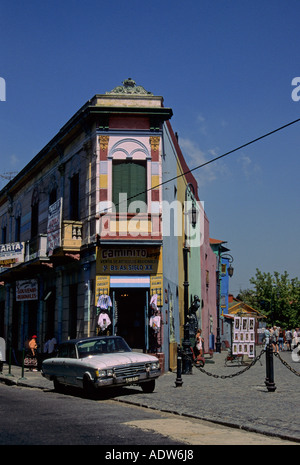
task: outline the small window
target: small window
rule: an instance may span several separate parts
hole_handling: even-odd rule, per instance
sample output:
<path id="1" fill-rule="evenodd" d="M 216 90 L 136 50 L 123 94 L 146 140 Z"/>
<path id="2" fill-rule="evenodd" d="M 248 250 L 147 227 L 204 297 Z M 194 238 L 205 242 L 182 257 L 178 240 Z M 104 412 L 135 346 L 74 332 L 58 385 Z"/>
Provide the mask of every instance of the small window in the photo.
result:
<path id="1" fill-rule="evenodd" d="M 224 275 L 226 275 L 227 265 L 226 264 L 222 264 L 221 267 L 221 273 Z"/>
<path id="2" fill-rule="evenodd" d="M 57 190 L 58 189 L 54 188 L 50 191 L 49 196 L 49 205 L 51 205 L 56 202 L 57 198 Z"/>
<path id="3" fill-rule="evenodd" d="M 2 239 L 1 237 L 2 244 L 6 244 L 7 238 L 7 227 L 5 226 L 3 227 L 2 228 Z"/>
<path id="4" fill-rule="evenodd" d="M 15 242 L 20 242 L 21 236 L 21 216 L 19 216 L 15 218 Z"/>

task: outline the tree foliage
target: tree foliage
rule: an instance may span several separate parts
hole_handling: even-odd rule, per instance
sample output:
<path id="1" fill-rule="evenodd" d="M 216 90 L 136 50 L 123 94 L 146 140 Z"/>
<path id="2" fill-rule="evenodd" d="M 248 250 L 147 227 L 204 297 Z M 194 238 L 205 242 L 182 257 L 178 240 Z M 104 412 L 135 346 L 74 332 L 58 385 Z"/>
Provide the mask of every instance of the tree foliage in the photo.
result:
<path id="1" fill-rule="evenodd" d="M 249 280 L 254 288 L 240 291 L 238 298 L 264 314 L 267 318 L 267 323 L 285 328 L 294 328 L 300 326 L 300 281 L 296 278 L 290 279 L 286 271 L 282 274 L 275 272 L 273 274 L 262 272 L 256 268 L 256 275 Z"/>

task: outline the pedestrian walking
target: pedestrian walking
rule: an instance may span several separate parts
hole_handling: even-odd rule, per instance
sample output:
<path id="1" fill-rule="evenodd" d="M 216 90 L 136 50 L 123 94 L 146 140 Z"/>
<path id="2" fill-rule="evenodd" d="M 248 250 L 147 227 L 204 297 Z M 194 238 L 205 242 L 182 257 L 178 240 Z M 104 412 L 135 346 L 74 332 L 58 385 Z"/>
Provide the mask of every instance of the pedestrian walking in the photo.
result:
<path id="1" fill-rule="evenodd" d="M 270 328 L 266 326 L 264 334 L 265 342 L 265 348 L 264 346 L 265 350 L 268 346 L 270 342 L 271 334 Z"/>
<path id="2" fill-rule="evenodd" d="M 285 333 L 285 338 L 288 352 L 289 351 L 293 350 L 291 349 L 292 337 L 292 333 L 290 329 L 287 329 Z"/>
<path id="3" fill-rule="evenodd" d="M 0 337 L 0 373 L 2 373 L 3 369 L 3 364 L 6 359 L 5 354 L 6 356 L 6 344 L 4 338 Z"/>
<path id="4" fill-rule="evenodd" d="M 293 350 L 296 346 L 297 348 L 298 342 L 298 334 L 297 329 L 294 329 L 292 332 L 292 348 Z"/>
<path id="5" fill-rule="evenodd" d="M 282 328 L 279 327 L 279 331 L 278 342 L 279 351 L 283 351 L 284 337 Z"/>
<path id="6" fill-rule="evenodd" d="M 278 338 L 279 334 L 278 330 L 276 326 L 274 326 L 272 332 L 272 340 L 273 350 L 274 352 L 278 352 Z"/>
<path id="7" fill-rule="evenodd" d="M 199 329 L 196 334 L 195 339 L 195 348 L 194 346 L 195 355 L 198 356 L 198 355 L 202 357 L 203 353 L 203 348 L 204 340 L 202 336 L 202 331 L 203 330 Z"/>

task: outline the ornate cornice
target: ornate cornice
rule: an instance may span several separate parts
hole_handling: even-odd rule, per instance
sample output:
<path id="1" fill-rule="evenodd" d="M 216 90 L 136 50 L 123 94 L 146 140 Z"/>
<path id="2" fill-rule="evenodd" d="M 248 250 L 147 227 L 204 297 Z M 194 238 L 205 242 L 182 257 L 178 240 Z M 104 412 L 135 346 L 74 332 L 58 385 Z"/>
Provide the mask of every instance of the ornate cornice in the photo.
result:
<path id="1" fill-rule="evenodd" d="M 131 94 L 142 95 L 146 95 L 150 96 L 153 95 L 152 93 L 147 91 L 141 86 L 137 86 L 135 81 L 130 78 L 128 78 L 122 82 L 123 86 L 118 86 L 109 92 L 106 92 L 106 95 L 117 94 L 128 94 L 133 95 Z"/>

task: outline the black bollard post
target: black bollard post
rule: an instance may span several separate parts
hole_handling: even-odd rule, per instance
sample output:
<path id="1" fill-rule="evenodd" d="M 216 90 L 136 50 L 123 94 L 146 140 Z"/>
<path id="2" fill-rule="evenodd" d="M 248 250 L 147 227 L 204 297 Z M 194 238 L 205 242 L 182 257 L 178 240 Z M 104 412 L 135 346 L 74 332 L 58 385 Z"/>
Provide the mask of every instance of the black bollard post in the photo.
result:
<path id="1" fill-rule="evenodd" d="M 179 344 L 177 347 L 177 376 L 175 382 L 176 387 L 181 387 L 183 383 L 182 376 L 182 363 L 181 350 Z"/>
<path id="2" fill-rule="evenodd" d="M 271 341 L 266 348 L 266 376 L 265 383 L 269 392 L 273 392 L 277 389 L 276 388 L 274 381 L 274 376 L 273 355 L 273 347 Z"/>
<path id="3" fill-rule="evenodd" d="M 11 372 L 11 359 L 12 349 L 10 344 L 9 349 L 9 371 L 7 375 L 6 376 L 14 377 L 14 376 Z"/>
<path id="4" fill-rule="evenodd" d="M 26 377 L 24 377 L 24 364 L 25 354 L 25 350 L 23 347 L 22 354 L 22 374 L 20 379 L 26 379 Z"/>

